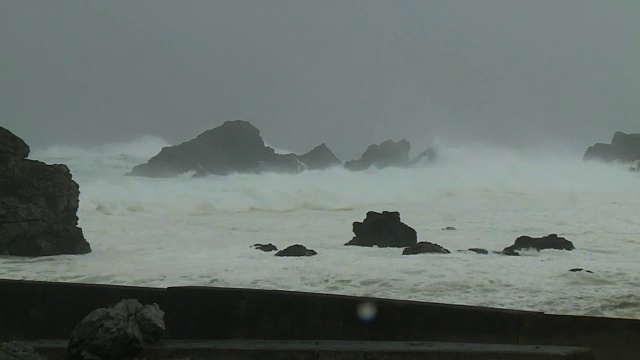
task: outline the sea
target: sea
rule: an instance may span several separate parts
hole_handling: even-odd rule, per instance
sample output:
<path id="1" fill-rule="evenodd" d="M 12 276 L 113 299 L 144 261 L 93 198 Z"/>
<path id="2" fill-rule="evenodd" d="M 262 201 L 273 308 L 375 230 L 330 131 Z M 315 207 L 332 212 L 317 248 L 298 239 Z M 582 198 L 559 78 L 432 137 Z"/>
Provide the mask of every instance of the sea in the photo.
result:
<path id="1" fill-rule="evenodd" d="M 80 188 L 79 224 L 93 251 L 89 254 L 32 258 L 0 257 L 1 278 L 161 287 L 191 285 L 202 286 L 288 290 L 471 305 L 567 314 L 640 319 L 640 172 L 630 172 L 627 165 L 582 161 L 583 150 L 559 146 L 513 149 L 480 144 L 460 146 L 437 144 L 438 160 L 410 168 L 391 168 L 352 172 L 339 168 L 295 174 L 242 174 L 193 178 L 189 173 L 173 178 L 151 178 L 124 176 L 135 165 L 145 162 L 168 143 L 158 137 L 146 136 L 130 142 L 89 147 L 57 146 L 32 150 L 30 159 L 67 164 Z M 399 211 L 403 222 L 417 230 L 418 240 L 438 243 L 452 253 L 403 256 L 400 248 L 370 248 L 343 245 L 353 237 L 352 222 L 362 221 L 368 211 Z M 523 251 L 520 256 L 505 256 L 497 253 L 521 235 L 542 236 L 555 233 L 574 243 L 576 250 Z M 285 258 L 251 248 L 255 244 L 271 243 L 282 249 L 294 244 L 301 244 L 319 253 L 314 257 Z M 468 248 L 485 248 L 490 254 L 472 253 Z"/>

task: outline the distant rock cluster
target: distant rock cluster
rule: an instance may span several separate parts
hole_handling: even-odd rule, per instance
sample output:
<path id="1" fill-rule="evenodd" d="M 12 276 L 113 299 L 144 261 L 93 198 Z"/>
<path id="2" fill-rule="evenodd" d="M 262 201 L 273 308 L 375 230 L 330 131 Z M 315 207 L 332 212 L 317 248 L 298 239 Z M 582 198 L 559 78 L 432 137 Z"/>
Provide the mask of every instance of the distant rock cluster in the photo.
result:
<path id="1" fill-rule="evenodd" d="M 211 174 L 216 175 L 225 175 L 235 173 L 251 173 L 274 172 L 296 173 L 306 170 L 321 170 L 337 166 L 343 166 L 347 169 L 355 171 L 371 168 L 400 167 L 406 167 L 422 161 L 429 161 L 435 159 L 436 154 L 433 149 L 426 150 L 413 160 L 409 160 L 410 143 L 404 139 L 396 142 L 390 140 L 377 145 L 370 145 L 360 159 L 349 161 L 343 164 L 324 143 L 303 155 L 291 154 L 277 154 L 274 149 L 265 144 L 258 129 L 246 121 L 236 120 L 226 122 L 220 126 L 206 131 L 191 140 L 175 146 L 164 147 L 160 152 L 146 163 L 135 166 L 127 175 L 151 177 L 171 177 L 190 172 L 203 176 Z"/>
<path id="2" fill-rule="evenodd" d="M 615 161 L 623 163 L 632 163 L 636 166 L 631 170 L 638 170 L 638 165 L 640 162 L 640 134 L 628 134 L 617 131 L 614 135 L 610 144 L 601 143 L 597 143 L 587 149 L 584 155 L 584 160 L 597 160 L 607 162 L 611 162 Z"/>
<path id="3" fill-rule="evenodd" d="M 79 186 L 73 179 L 67 166 L 62 164 L 48 165 L 42 162 L 26 159 L 31 149 L 23 140 L 4 128 L 0 127 L 0 255 L 39 256 L 66 254 L 85 254 L 91 251 L 89 243 L 85 240 L 82 230 L 77 226 L 78 222 L 77 212 L 79 205 Z"/>

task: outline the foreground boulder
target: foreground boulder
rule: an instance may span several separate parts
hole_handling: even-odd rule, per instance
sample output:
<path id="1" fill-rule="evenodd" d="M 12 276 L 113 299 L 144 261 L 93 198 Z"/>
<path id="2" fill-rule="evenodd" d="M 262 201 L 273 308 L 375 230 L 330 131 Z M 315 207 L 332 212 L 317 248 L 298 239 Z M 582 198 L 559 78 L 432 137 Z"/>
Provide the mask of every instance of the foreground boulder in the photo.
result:
<path id="1" fill-rule="evenodd" d="M 78 227 L 79 185 L 72 180 L 72 176 L 67 166 L 59 164 L 49 165 L 42 162 L 26 159 L 30 150 L 27 144 L 8 130 L 0 127 L 0 255 L 37 256 L 68 254 L 85 254 L 91 251 L 89 243 L 85 240 L 82 230 Z"/>
<path id="2" fill-rule="evenodd" d="M 341 163 L 328 148 L 324 143 L 304 155 L 288 154 L 276 154 L 274 149 L 265 145 L 258 129 L 248 122 L 240 120 L 226 122 L 220 126 L 204 132 L 191 140 L 175 146 L 164 147 L 158 154 L 150 159 L 147 163 L 135 166 L 128 175 L 155 177 L 171 177 L 192 171 L 201 176 L 209 174 L 222 175 L 238 173 L 285 172 L 294 173 L 307 169 L 323 169 L 330 166 Z"/>
<path id="3" fill-rule="evenodd" d="M 408 247 L 404 249 L 402 255 L 412 255 L 426 253 L 432 253 L 449 254 L 450 251 L 437 244 L 429 242 L 419 242 L 414 245 Z"/>
<path id="4" fill-rule="evenodd" d="M 307 249 L 304 245 L 295 244 L 284 249 L 276 253 L 275 256 L 284 257 L 294 257 L 313 256 L 317 254 L 317 252 L 311 249 Z"/>
<path id="5" fill-rule="evenodd" d="M 569 251 L 575 249 L 575 247 L 572 242 L 562 237 L 558 237 L 555 233 L 550 235 L 538 238 L 535 238 L 527 236 L 521 236 L 517 238 L 513 245 L 506 247 L 502 252 L 506 254 L 511 255 L 518 250 L 527 249 L 534 249 L 538 251 L 546 249 L 568 250 Z"/>
<path id="6" fill-rule="evenodd" d="M 164 313 L 156 304 L 143 306 L 136 299 L 127 299 L 120 302 L 111 308 L 101 308 L 93 311 L 78 324 L 73 331 L 68 346 L 68 351 L 71 359 L 122 359 L 131 358 L 139 354 L 145 346 L 158 343 L 165 330 L 164 319 Z"/>
<path id="7" fill-rule="evenodd" d="M 392 140 L 388 140 L 378 145 L 370 145 L 363 154 L 360 159 L 348 161 L 343 165 L 347 170 L 358 171 L 365 170 L 372 167 L 378 168 L 395 167 L 404 167 L 408 165 L 409 159 L 410 143 L 404 139 L 394 143 Z"/>
<path id="8" fill-rule="evenodd" d="M 584 155 L 584 160 L 598 160 L 606 162 L 618 161 L 624 163 L 632 163 L 640 161 L 640 134 L 628 134 L 621 132 L 615 132 L 611 144 L 597 143 L 587 149 Z"/>
<path id="9" fill-rule="evenodd" d="M 400 221 L 400 214 L 396 212 L 383 211 L 382 213 L 368 211 L 363 222 L 353 222 L 353 231 L 355 235 L 352 239 L 344 245 L 391 247 L 407 247 L 417 244 L 417 234 L 415 230 L 407 225 Z"/>

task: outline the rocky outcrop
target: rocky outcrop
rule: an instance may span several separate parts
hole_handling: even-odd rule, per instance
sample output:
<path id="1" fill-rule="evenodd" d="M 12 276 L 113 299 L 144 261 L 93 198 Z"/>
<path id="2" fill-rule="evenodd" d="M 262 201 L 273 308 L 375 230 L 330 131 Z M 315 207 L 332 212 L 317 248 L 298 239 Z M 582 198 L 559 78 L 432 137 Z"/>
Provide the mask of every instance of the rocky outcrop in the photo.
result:
<path id="1" fill-rule="evenodd" d="M 534 249 L 538 251 L 546 249 L 570 250 L 576 249 L 572 242 L 562 237 L 558 237 L 555 233 L 550 235 L 538 238 L 535 238 L 527 236 L 521 236 L 517 238 L 513 245 L 506 247 L 503 251 L 504 254 L 513 255 L 517 250 L 530 249 Z"/>
<path id="2" fill-rule="evenodd" d="M 139 354 L 145 346 L 158 343 L 165 330 L 164 319 L 164 312 L 155 304 L 144 306 L 134 299 L 129 299 L 121 301 L 112 308 L 102 308 L 95 310 L 85 317 L 73 330 L 68 346 L 68 351 L 71 359 L 122 359 L 131 358 Z"/>
<path id="3" fill-rule="evenodd" d="M 640 134 L 628 134 L 621 132 L 615 132 L 611 144 L 597 143 L 587 149 L 584 155 L 584 160 L 597 160 L 607 162 L 617 161 L 624 163 L 632 163 L 640 160 Z"/>
<path id="4" fill-rule="evenodd" d="M 365 170 L 372 167 L 378 168 L 395 167 L 406 167 L 409 162 L 410 143 L 404 139 L 394 143 L 392 140 L 388 140 L 378 145 L 370 145 L 363 154 L 360 159 L 348 161 L 343 165 L 347 170 L 358 171 Z"/>
<path id="5" fill-rule="evenodd" d="M 392 212 L 386 211 L 380 212 L 368 211 L 363 222 L 353 222 L 353 231 L 355 235 L 352 239 L 344 245 L 391 247 L 407 247 L 417 244 L 417 234 L 415 230 L 402 222 L 401 222 L 399 213 L 394 211 Z"/>
<path id="6" fill-rule="evenodd" d="M 409 162 L 409 166 L 413 166 L 421 164 L 425 164 L 424 165 L 433 163 L 436 159 L 437 155 L 436 150 L 433 148 L 428 148 L 428 149 L 419 154 L 417 157 Z"/>
<path id="7" fill-rule="evenodd" d="M 26 159 L 29 153 L 29 146 L 8 130 L 0 127 L 0 255 L 37 256 L 68 254 L 85 254 L 91 251 L 89 243 L 85 239 L 78 225 L 77 211 L 79 206 L 79 185 L 72 180 L 72 176 L 67 166 L 62 164 L 48 165 L 39 161 Z"/>
<path id="8" fill-rule="evenodd" d="M 419 242 L 414 245 L 404 248 L 402 255 L 412 255 L 426 253 L 430 253 L 449 254 L 450 251 L 437 244 L 429 242 Z"/>
<path id="9" fill-rule="evenodd" d="M 275 256 L 284 257 L 294 257 L 313 256 L 317 254 L 317 252 L 311 249 L 307 249 L 304 245 L 295 244 L 284 249 L 276 253 Z"/>
<path id="10" fill-rule="evenodd" d="M 258 250 L 260 250 L 264 252 L 269 252 L 276 251 L 278 250 L 276 246 L 270 243 L 268 244 L 254 244 L 252 247 Z"/>
<path id="11" fill-rule="evenodd" d="M 220 126 L 206 131 L 191 140 L 175 146 L 164 147 L 160 152 L 146 163 L 135 166 L 128 175 L 155 177 L 172 177 L 188 172 L 194 172 L 200 176 L 211 174 L 218 175 L 225 175 L 233 173 L 246 173 L 279 172 L 295 173 L 307 169 L 321 169 L 341 163 L 328 148 L 324 143 L 304 155 L 288 154 L 276 154 L 274 149 L 265 145 L 258 129 L 248 122 L 240 120 L 226 122 Z"/>
<path id="12" fill-rule="evenodd" d="M 333 153 L 326 145 L 327 144 L 323 143 L 316 147 L 307 153 L 303 155 L 298 156 L 298 160 L 304 165 L 305 169 L 310 170 L 321 170 L 329 168 L 334 166 L 338 166 L 342 165 L 342 161 L 337 158 Z"/>

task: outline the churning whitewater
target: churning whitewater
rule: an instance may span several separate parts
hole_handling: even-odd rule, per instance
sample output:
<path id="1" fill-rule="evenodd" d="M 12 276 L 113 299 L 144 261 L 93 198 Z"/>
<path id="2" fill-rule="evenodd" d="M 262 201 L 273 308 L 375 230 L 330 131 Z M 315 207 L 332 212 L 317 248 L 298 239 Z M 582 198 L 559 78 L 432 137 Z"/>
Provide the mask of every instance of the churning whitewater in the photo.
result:
<path id="1" fill-rule="evenodd" d="M 157 153 L 166 143 L 159 138 L 145 137 L 133 142 L 86 149 L 59 146 L 32 152 L 31 159 L 67 164 L 80 187 L 79 223 L 94 252 L 86 255 L 36 258 L 0 257 L 0 278 L 166 287 L 192 285 L 292 290 L 368 296 L 542 311 L 550 313 L 604 316 L 640 319 L 640 217 L 640 173 L 629 172 L 627 167 L 582 161 L 580 152 L 559 149 L 543 151 L 516 151 L 479 146 L 464 148 L 440 146 L 436 163 L 407 169 L 392 168 L 359 172 L 336 169 L 289 174 L 236 175 L 193 178 L 188 174 L 176 178 L 158 179 L 124 176 L 132 167 Z M 342 245 L 353 237 L 351 223 L 362 220 L 369 211 L 399 210 L 403 222 L 417 230 L 418 240 L 438 243 L 453 253 L 401 256 L 402 249 L 351 247 Z M 521 235 L 542 236 L 552 233 L 568 238 L 576 247 L 575 251 L 549 250 L 526 252 L 517 257 L 456 251 L 476 247 L 500 251 Z M 282 258 L 250 248 L 254 243 L 273 243 L 281 249 L 299 243 L 318 252 L 314 257 Z M 569 272 L 573 267 L 592 271 Z M 442 231 L 446 226 L 456 227 L 456 231 Z"/>

